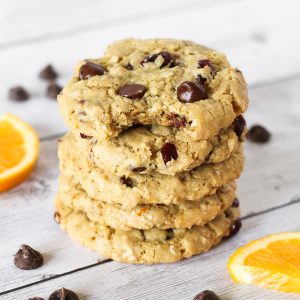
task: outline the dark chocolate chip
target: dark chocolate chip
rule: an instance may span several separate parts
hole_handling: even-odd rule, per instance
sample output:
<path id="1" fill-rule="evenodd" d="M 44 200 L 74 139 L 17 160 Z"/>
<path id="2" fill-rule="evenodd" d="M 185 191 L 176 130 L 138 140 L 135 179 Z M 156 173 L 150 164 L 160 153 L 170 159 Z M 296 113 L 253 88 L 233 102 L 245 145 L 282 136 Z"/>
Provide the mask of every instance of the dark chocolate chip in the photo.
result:
<path id="1" fill-rule="evenodd" d="M 88 62 L 84 64 L 83 64 L 80 69 L 79 72 L 79 79 L 81 80 L 85 80 L 97 75 L 101 76 L 102 75 L 106 72 L 106 69 L 100 65 L 95 64 L 95 63 Z"/>
<path id="2" fill-rule="evenodd" d="M 174 233 L 173 229 L 169 228 L 171 229 L 167 229 L 166 241 L 167 240 L 169 240 L 173 238 L 174 237 Z"/>
<path id="3" fill-rule="evenodd" d="M 206 93 L 204 85 L 198 84 L 190 81 L 186 81 L 181 84 L 177 89 L 177 96 L 179 101 L 185 103 L 190 103 L 206 99 Z"/>
<path id="4" fill-rule="evenodd" d="M 206 59 L 201 59 L 203 60 L 199 60 L 198 63 L 198 67 L 201 68 L 205 68 L 203 67 L 208 66 L 210 68 L 211 72 L 212 75 L 216 75 L 216 72 L 213 66 L 212 65 L 210 60 Z"/>
<path id="5" fill-rule="evenodd" d="M 175 145 L 171 143 L 165 143 L 163 147 L 161 148 L 161 152 L 164 163 L 167 164 L 167 162 L 171 161 L 172 159 L 177 160 L 178 156 L 177 150 Z"/>
<path id="6" fill-rule="evenodd" d="M 240 218 L 239 218 L 235 220 L 231 226 L 229 237 L 231 237 L 237 234 L 241 228 L 242 226 L 242 222 Z"/>
<path id="7" fill-rule="evenodd" d="M 23 101 L 29 99 L 30 97 L 29 93 L 24 88 L 20 86 L 18 86 L 11 88 L 9 91 L 9 95 L 8 95 L 11 100 L 19 101 Z"/>
<path id="8" fill-rule="evenodd" d="M 79 100 L 79 102 L 78 103 L 83 105 L 84 104 L 88 101 L 86 100 Z"/>
<path id="9" fill-rule="evenodd" d="M 129 70 L 133 70 L 134 69 L 132 65 L 129 63 L 128 62 L 125 66 L 124 65 L 125 69 Z"/>
<path id="10" fill-rule="evenodd" d="M 44 298 L 38 297 L 32 297 L 27 300 L 46 300 Z"/>
<path id="11" fill-rule="evenodd" d="M 130 168 L 131 171 L 135 173 L 140 173 L 146 170 L 146 167 L 136 167 L 134 168 Z"/>
<path id="12" fill-rule="evenodd" d="M 270 132 L 267 129 L 260 125 L 253 125 L 249 130 L 247 138 L 251 141 L 255 143 L 266 143 L 270 140 L 271 136 Z"/>
<path id="13" fill-rule="evenodd" d="M 86 135 L 82 133 L 80 133 L 80 137 L 83 139 L 90 139 L 94 137 L 92 136 Z"/>
<path id="14" fill-rule="evenodd" d="M 123 184 L 127 186 L 128 187 L 132 187 L 132 180 L 128 177 L 126 177 L 125 175 L 121 177 L 120 180 L 121 184 Z"/>
<path id="15" fill-rule="evenodd" d="M 53 217 L 56 223 L 59 224 L 60 224 L 61 217 L 60 213 L 56 211 L 55 213 L 54 211 L 54 216 Z"/>
<path id="16" fill-rule="evenodd" d="M 173 113 L 171 113 L 168 117 L 168 118 L 170 121 L 169 126 L 171 126 L 177 128 L 181 128 L 186 127 L 187 122 L 186 118 L 177 114 Z"/>
<path id="17" fill-rule="evenodd" d="M 195 296 L 193 300 L 220 300 L 220 299 L 214 292 L 209 290 L 204 290 L 206 291 L 203 291 Z"/>
<path id="18" fill-rule="evenodd" d="M 198 74 L 195 81 L 197 81 L 195 82 L 201 85 L 205 85 L 207 81 L 207 78 L 204 77 L 199 74 Z"/>
<path id="19" fill-rule="evenodd" d="M 70 290 L 65 288 L 61 288 L 61 289 L 55 291 L 50 295 L 49 300 L 79 300 L 79 297 L 74 292 Z"/>
<path id="20" fill-rule="evenodd" d="M 47 96 L 50 98 L 56 99 L 58 94 L 62 91 L 62 87 L 56 84 L 56 83 L 52 83 L 48 85 L 47 90 Z"/>
<path id="21" fill-rule="evenodd" d="M 38 268 L 42 266 L 43 264 L 43 257 L 40 253 L 29 246 L 24 244 L 22 245 L 21 245 L 18 251 L 15 256 L 14 261 L 15 266 L 23 270 L 30 270 Z"/>
<path id="22" fill-rule="evenodd" d="M 132 83 L 134 84 L 126 84 L 119 89 L 118 91 L 118 95 L 131 99 L 138 99 L 142 98 L 145 93 L 147 90 L 147 89 L 144 85 L 138 84 Z"/>
<path id="23" fill-rule="evenodd" d="M 234 201 L 233 201 L 231 206 L 234 207 L 239 207 L 240 203 L 238 199 L 236 198 L 235 197 Z"/>
<path id="24" fill-rule="evenodd" d="M 147 56 L 142 60 L 140 64 L 143 66 L 145 65 L 143 64 L 150 62 L 154 62 L 157 58 L 158 56 L 162 56 L 164 60 L 160 68 L 162 68 L 168 65 L 170 69 L 176 65 L 175 59 L 176 60 L 174 56 L 170 53 L 166 51 L 163 51 L 161 52 Z"/>
<path id="25" fill-rule="evenodd" d="M 236 136 L 240 136 L 243 132 L 246 126 L 246 122 L 243 116 L 241 115 L 237 117 L 236 117 L 233 124 L 233 128 L 235 132 L 238 135 Z"/>
<path id="26" fill-rule="evenodd" d="M 56 72 L 51 64 L 48 65 L 40 71 L 39 76 L 41 79 L 48 80 L 53 80 L 57 78 L 58 76 L 57 72 Z"/>

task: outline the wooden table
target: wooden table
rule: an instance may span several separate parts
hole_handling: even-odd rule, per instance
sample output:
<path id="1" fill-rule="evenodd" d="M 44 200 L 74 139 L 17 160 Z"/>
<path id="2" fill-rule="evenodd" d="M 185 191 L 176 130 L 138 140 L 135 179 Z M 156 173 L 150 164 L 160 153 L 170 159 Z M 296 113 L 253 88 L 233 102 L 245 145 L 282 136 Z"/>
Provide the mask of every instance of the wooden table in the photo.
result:
<path id="1" fill-rule="evenodd" d="M 26 299 L 36 294 L 45 298 L 54 290 L 64 286 L 75 291 L 84 299 L 192 299 L 199 292 L 205 289 L 212 289 L 224 299 L 300 299 L 298 295 L 288 295 L 251 286 L 233 284 L 226 270 L 226 265 L 229 255 L 239 246 L 270 233 L 300 230 L 299 212 L 300 208 L 300 26 L 300 3 L 295 0 L 215 0 L 211 1 L 191 0 L 140 1 L 136 0 L 84 1 L 34 1 L 0 0 L 0 100 L 0 114 L 10 111 L 32 124 L 39 133 L 41 141 L 41 154 L 38 165 L 29 180 L 11 191 L 0 195 L 0 299 Z M 168 37 L 190 39 L 210 46 L 225 52 L 234 66 L 238 66 L 244 73 L 249 85 L 251 105 L 246 115 L 249 124 L 261 123 L 272 131 L 272 141 L 265 145 L 246 143 L 247 160 L 244 173 L 239 181 L 239 198 L 242 204 L 243 226 L 240 234 L 209 252 L 175 264 L 147 266 L 127 265 L 100 258 L 95 254 L 76 244 L 64 234 L 53 220 L 53 200 L 57 186 L 58 169 L 57 150 L 57 137 L 66 131 L 55 101 L 44 97 L 46 84 L 38 79 L 37 74 L 42 67 L 51 62 L 60 72 L 59 84 L 64 84 L 70 76 L 74 65 L 79 59 L 100 55 L 108 43 L 127 36 L 142 37 Z M 13 256 L 21 243 L 26 243 L 39 250 L 45 255 L 45 265 L 39 269 L 31 271 L 22 271 L 14 267 Z M 31 91 L 33 98 L 26 103 L 14 103 L 7 99 L 7 89 L 20 83 Z"/>

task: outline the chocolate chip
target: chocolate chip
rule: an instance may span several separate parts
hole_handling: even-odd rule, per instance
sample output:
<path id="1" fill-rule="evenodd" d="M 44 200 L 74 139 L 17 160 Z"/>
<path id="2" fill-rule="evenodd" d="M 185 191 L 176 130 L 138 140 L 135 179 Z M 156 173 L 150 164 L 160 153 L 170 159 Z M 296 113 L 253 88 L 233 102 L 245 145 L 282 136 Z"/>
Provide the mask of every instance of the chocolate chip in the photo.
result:
<path id="1" fill-rule="evenodd" d="M 134 84 L 126 84 L 119 89 L 118 91 L 118 95 L 131 99 L 138 99 L 142 98 L 145 93 L 147 90 L 147 89 L 144 85 L 138 84 L 132 83 Z"/>
<path id="2" fill-rule="evenodd" d="M 48 65 L 40 71 L 39 76 L 41 79 L 48 80 L 53 80 L 57 78 L 58 76 L 57 72 L 56 72 L 51 64 Z"/>
<path id="3" fill-rule="evenodd" d="M 168 118 L 170 121 L 169 126 L 171 126 L 177 128 L 181 128 L 186 127 L 187 122 L 186 118 L 177 114 L 173 113 L 171 113 L 168 117 Z"/>
<path id="4" fill-rule="evenodd" d="M 242 226 L 242 222 L 240 218 L 239 218 L 235 220 L 231 226 L 229 237 L 231 237 L 237 234 L 241 228 Z"/>
<path id="5" fill-rule="evenodd" d="M 86 100 L 79 100 L 78 103 L 82 105 L 86 103 L 88 101 Z"/>
<path id="6" fill-rule="evenodd" d="M 232 203 L 231 207 L 239 207 L 240 203 L 238 199 L 236 197 Z"/>
<path id="7" fill-rule="evenodd" d="M 23 101 L 29 99 L 30 97 L 29 93 L 22 87 L 21 86 L 17 86 L 12 88 L 9 90 L 9 95 L 8 95 L 11 100 L 19 101 Z"/>
<path id="8" fill-rule="evenodd" d="M 24 244 L 22 245 L 21 245 L 18 251 L 15 256 L 14 261 L 15 266 L 23 270 L 30 270 L 38 268 L 42 266 L 43 264 L 43 257 L 40 253 L 29 246 Z"/>
<path id="9" fill-rule="evenodd" d="M 174 237 L 174 233 L 173 229 L 169 228 L 168 230 L 167 228 L 166 240 L 169 240 L 173 238 Z"/>
<path id="10" fill-rule="evenodd" d="M 133 70 L 134 69 L 132 65 L 129 63 L 128 62 L 125 66 L 124 65 L 125 69 L 129 70 Z"/>
<path id="11" fill-rule="evenodd" d="M 153 62 L 156 60 L 158 56 L 162 56 L 164 60 L 164 61 L 160 67 L 160 68 L 164 68 L 162 67 L 169 65 L 169 68 L 171 68 L 175 66 L 176 65 L 175 58 L 172 54 L 166 51 L 163 51 L 158 53 L 150 55 L 144 58 L 140 63 L 143 67 L 144 65 L 144 64 L 149 62 Z"/>
<path id="12" fill-rule="evenodd" d="M 211 72 L 212 75 L 216 75 L 216 72 L 213 66 L 212 65 L 210 60 L 206 59 L 201 59 L 203 60 L 199 60 L 198 63 L 198 67 L 201 68 L 205 68 L 203 67 L 208 66 L 210 68 Z"/>
<path id="13" fill-rule="evenodd" d="M 79 300 L 79 297 L 74 292 L 70 290 L 65 288 L 61 288 L 61 289 L 55 291 L 50 295 L 49 300 Z"/>
<path id="14" fill-rule="evenodd" d="M 85 80 L 97 75 L 101 76 L 102 75 L 106 72 L 106 69 L 100 65 L 95 64 L 95 63 L 88 62 L 84 64 L 83 64 L 80 69 L 79 72 L 79 79 L 81 80 Z"/>
<path id="15" fill-rule="evenodd" d="M 214 292 L 209 290 L 204 290 L 206 291 L 203 291 L 195 296 L 193 300 L 220 300 L 220 299 Z"/>
<path id="16" fill-rule="evenodd" d="M 161 152 L 164 163 L 167 164 L 167 162 L 171 161 L 172 159 L 177 160 L 178 156 L 177 150 L 175 145 L 171 143 L 165 143 L 163 147 L 161 148 Z"/>
<path id="17" fill-rule="evenodd" d="M 80 133 L 80 137 L 83 139 L 90 139 L 94 137 L 92 136 L 86 135 L 82 133 Z"/>
<path id="18" fill-rule="evenodd" d="M 186 81 L 181 84 L 177 89 L 177 96 L 179 101 L 185 103 L 190 103 L 206 99 L 206 93 L 204 85 L 198 84 L 195 83 L 190 81 Z"/>
<path id="19" fill-rule="evenodd" d="M 270 140 L 271 136 L 270 132 L 267 129 L 260 125 L 253 125 L 249 130 L 247 138 L 251 141 L 255 143 L 266 143 Z"/>
<path id="20" fill-rule="evenodd" d="M 202 85 L 206 84 L 207 80 L 208 79 L 204 77 L 199 74 L 198 74 L 195 81 L 197 81 L 195 82 L 201 85 Z"/>
<path id="21" fill-rule="evenodd" d="M 62 91 L 62 87 L 58 85 L 55 83 L 51 83 L 47 88 L 47 96 L 50 98 L 56 99 L 58 94 Z"/>
<path id="22" fill-rule="evenodd" d="M 120 180 L 121 184 L 125 184 L 127 187 L 132 187 L 132 180 L 128 177 L 126 177 L 125 175 L 121 177 Z"/>
<path id="23" fill-rule="evenodd" d="M 241 115 L 237 117 L 236 117 L 234 121 L 233 126 L 234 132 L 238 135 L 236 136 L 240 136 L 243 132 L 246 126 L 246 122 L 243 116 Z"/>
<path id="24" fill-rule="evenodd" d="M 38 297 L 32 297 L 27 300 L 44 300 L 44 298 Z"/>
<path id="25" fill-rule="evenodd" d="M 131 171 L 135 173 L 140 173 L 146 170 L 146 167 L 136 167 L 134 168 L 130 168 Z"/>
<path id="26" fill-rule="evenodd" d="M 55 211 L 53 217 L 56 223 L 59 224 L 60 224 L 61 217 L 60 213 L 56 211 L 56 213 Z"/>

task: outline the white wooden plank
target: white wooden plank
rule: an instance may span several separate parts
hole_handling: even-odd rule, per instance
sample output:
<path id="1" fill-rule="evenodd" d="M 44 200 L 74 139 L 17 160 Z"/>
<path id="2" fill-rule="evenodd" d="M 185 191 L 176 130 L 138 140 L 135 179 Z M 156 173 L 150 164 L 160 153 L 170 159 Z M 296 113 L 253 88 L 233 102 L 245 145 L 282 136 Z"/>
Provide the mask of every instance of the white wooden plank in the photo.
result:
<path id="1" fill-rule="evenodd" d="M 275 2 L 270 0 L 243 0 L 245 1 L 231 2 L 202 8 L 202 4 L 194 4 L 193 9 L 188 11 L 184 10 L 171 14 L 157 12 L 156 17 L 135 20 L 115 27 L 101 27 L 89 32 L 82 32 L 77 35 L 21 46 L 13 49 L 1 50 L 0 65 L 2 70 L 0 96 L 1 101 L 0 114 L 10 110 L 33 124 L 41 136 L 51 135 L 65 130 L 54 100 L 44 98 L 46 85 L 37 78 L 37 72 L 47 63 L 52 61 L 61 74 L 59 82 L 63 85 L 70 76 L 74 65 L 79 59 L 94 56 L 100 55 L 107 44 L 113 41 L 130 35 L 138 37 L 151 37 L 158 36 L 191 39 L 217 48 L 227 53 L 233 64 L 241 68 L 250 84 L 266 80 L 271 80 L 284 77 L 299 72 L 300 58 L 298 54 L 300 50 L 300 40 L 296 38 L 300 24 L 300 9 L 296 8 L 300 3 L 290 0 L 279 0 Z M 25 103 L 13 103 L 7 99 L 7 89 L 17 84 L 21 84 L 28 88 L 36 97 Z"/>
<path id="2" fill-rule="evenodd" d="M 28 284 L 37 281 L 50 274 L 59 274 L 97 262 L 96 255 L 77 246 L 63 233 L 59 229 L 52 219 L 53 209 L 52 205 L 58 173 L 56 153 L 56 141 L 42 142 L 42 153 L 39 166 L 30 180 L 11 192 L 0 195 L 0 263 L 2 272 L 0 272 L 0 290 L 5 291 L 17 286 Z M 257 122 L 264 124 L 270 129 L 273 135 L 272 140 L 269 144 L 263 145 L 246 144 L 247 162 L 245 171 L 239 183 L 239 197 L 242 203 L 242 215 L 246 215 L 290 202 L 289 201 L 300 197 L 299 174 L 300 159 L 299 155 L 300 145 L 300 140 L 296 138 L 300 133 L 298 94 L 299 79 L 264 87 L 251 91 L 252 102 L 247 116 L 250 124 Z M 51 260 L 40 269 L 26 272 L 17 270 L 12 263 L 12 257 L 20 243 L 28 243 L 50 256 Z"/>
<path id="3" fill-rule="evenodd" d="M 240 299 L 289 300 L 299 299 L 300 295 L 285 294 L 256 287 L 233 283 L 226 269 L 226 264 L 231 253 L 238 247 L 252 240 L 274 232 L 289 231 L 300 231 L 299 218 L 300 203 L 282 209 L 273 211 L 244 221 L 244 226 L 239 234 L 208 253 L 178 263 L 166 265 L 144 266 L 129 265 L 112 262 L 43 283 L 2 296 L 4 300 L 21 299 L 26 299 L 31 296 L 38 295 L 46 298 L 53 291 L 64 286 L 75 291 L 80 295 L 80 299 L 124 299 L 128 300 L 147 299 L 167 299 L 190 300 L 198 293 L 205 289 L 213 290 L 224 299 L 236 300 Z"/>

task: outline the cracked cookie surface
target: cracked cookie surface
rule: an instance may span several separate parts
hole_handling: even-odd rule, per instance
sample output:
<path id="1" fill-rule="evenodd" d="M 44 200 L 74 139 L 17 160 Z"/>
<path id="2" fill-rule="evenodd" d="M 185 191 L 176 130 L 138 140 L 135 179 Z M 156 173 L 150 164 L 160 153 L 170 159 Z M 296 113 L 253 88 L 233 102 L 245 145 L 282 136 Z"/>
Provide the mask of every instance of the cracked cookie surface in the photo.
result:
<path id="1" fill-rule="evenodd" d="M 78 66 L 73 77 L 58 97 L 58 101 L 65 123 L 74 133 L 97 138 L 98 141 L 117 136 L 124 130 L 135 124 L 173 126 L 177 128 L 194 140 L 202 140 L 216 135 L 222 128 L 230 126 L 236 117 L 246 110 L 248 104 L 247 87 L 241 72 L 230 66 L 224 55 L 206 47 L 188 41 L 155 39 L 149 40 L 127 39 L 115 43 L 108 47 L 103 57 L 82 62 Z"/>

